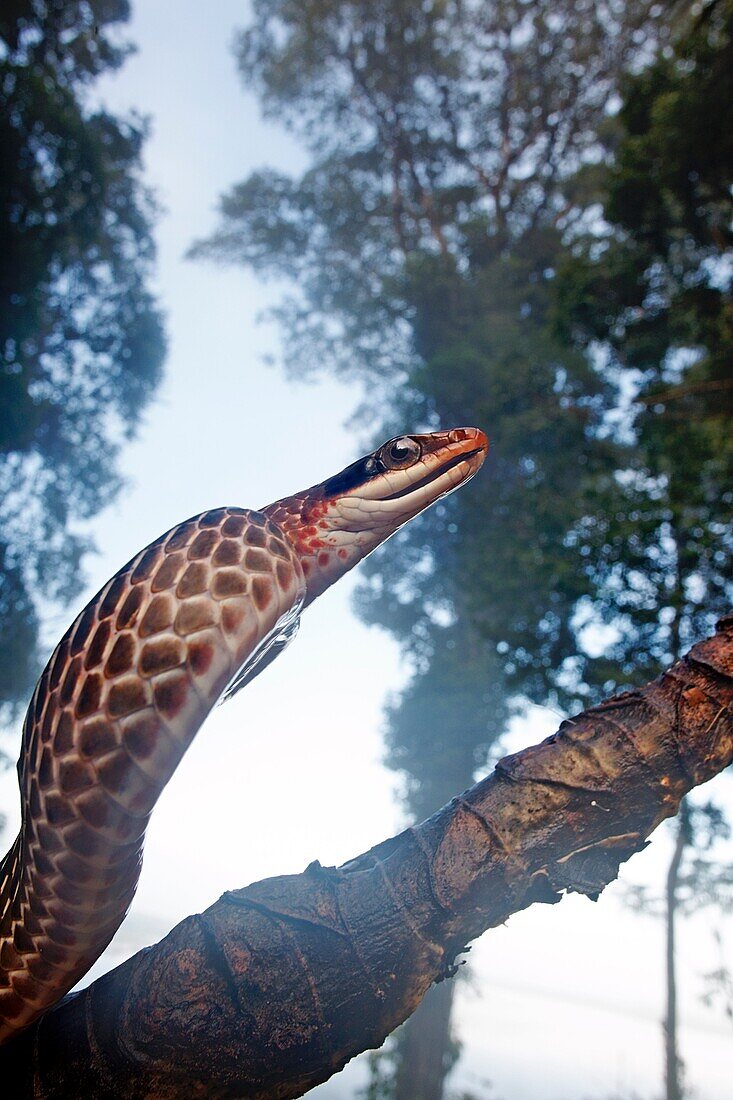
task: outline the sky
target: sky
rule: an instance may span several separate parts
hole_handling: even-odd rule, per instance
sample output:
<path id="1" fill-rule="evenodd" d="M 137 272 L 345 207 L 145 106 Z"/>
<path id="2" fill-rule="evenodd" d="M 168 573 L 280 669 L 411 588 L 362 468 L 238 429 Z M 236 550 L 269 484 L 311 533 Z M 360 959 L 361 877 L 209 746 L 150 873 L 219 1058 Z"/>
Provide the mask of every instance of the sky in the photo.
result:
<path id="1" fill-rule="evenodd" d="M 214 228 L 217 195 L 264 163 L 295 172 L 305 163 L 303 154 L 283 132 L 261 120 L 257 105 L 238 80 L 231 48 L 234 30 L 247 22 L 247 2 L 136 0 L 128 34 L 139 52 L 98 88 L 101 99 L 115 112 L 137 108 L 152 119 L 144 171 L 163 208 L 157 229 L 158 257 L 156 289 L 166 314 L 170 345 L 164 384 L 121 462 L 129 487 L 89 528 L 100 551 L 89 563 L 87 589 L 74 608 L 50 626 L 49 650 L 90 596 L 139 549 L 185 517 L 218 505 L 260 506 L 337 472 L 359 453 L 354 430 L 345 426 L 360 400 L 359 390 L 329 381 L 296 385 L 262 360 L 277 349 L 277 332 L 257 318 L 283 288 L 263 285 L 247 271 L 184 260 L 188 245 Z M 302 871 L 313 859 L 337 865 L 401 828 L 395 776 L 381 765 L 384 697 L 403 683 L 408 672 L 392 639 L 355 619 L 349 603 L 355 579 L 350 576 L 325 594 L 304 614 L 298 639 L 265 673 L 209 718 L 155 808 L 147 839 L 142 876 L 131 912 L 91 978 L 164 935 L 179 919 L 212 903 L 222 892 L 271 875 Z M 661 1093 L 662 929 L 656 919 L 633 916 L 622 904 L 623 882 L 608 889 L 597 904 L 572 896 L 556 906 L 536 906 L 482 937 L 471 952 L 470 977 L 460 984 L 455 1018 L 465 1047 L 450 1087 L 484 1100 L 603 1100 L 613 1096 L 653 1098 Z M 731 1024 L 700 1002 L 701 974 L 717 966 L 710 913 L 685 922 L 680 953 L 682 1016 L 681 1043 L 693 1096 L 706 1100 L 729 1100 L 733 1065 Z M 359 1059 L 311 1095 L 322 1100 L 353 1100 L 366 1078 L 365 1059 Z M 554 731 L 558 715 L 535 708 L 512 729 L 506 746 L 513 751 Z M 660 882 L 670 842 L 664 835 L 630 865 L 624 880 Z M 14 771 L 0 777 L 0 806 L 9 810 L 8 843 L 18 827 Z M 731 777 L 710 784 L 731 804 Z M 323 704 L 322 685 L 328 677 L 329 706 Z M 729 955 L 733 952 L 733 929 L 727 924 Z"/>

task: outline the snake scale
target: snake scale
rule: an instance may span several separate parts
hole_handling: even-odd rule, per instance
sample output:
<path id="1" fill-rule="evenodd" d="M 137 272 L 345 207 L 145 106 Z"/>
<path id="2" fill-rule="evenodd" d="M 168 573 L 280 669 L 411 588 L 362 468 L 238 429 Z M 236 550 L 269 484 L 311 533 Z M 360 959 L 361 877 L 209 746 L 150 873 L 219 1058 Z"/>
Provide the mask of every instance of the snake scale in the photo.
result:
<path id="1" fill-rule="evenodd" d="M 294 633 L 301 609 L 408 520 L 471 477 L 482 464 L 489 444 L 477 428 L 395 438 L 323 483 L 257 511 L 219 507 L 188 520 L 164 534 L 117 572 L 79 615 L 53 653 L 37 685 L 26 716 L 18 770 L 22 809 L 21 832 L 0 866 L 0 1043 L 27 1027 L 77 983 L 109 943 L 132 901 L 140 871 L 145 830 L 155 802 L 210 710 L 223 697 L 234 693 L 266 665 Z"/>

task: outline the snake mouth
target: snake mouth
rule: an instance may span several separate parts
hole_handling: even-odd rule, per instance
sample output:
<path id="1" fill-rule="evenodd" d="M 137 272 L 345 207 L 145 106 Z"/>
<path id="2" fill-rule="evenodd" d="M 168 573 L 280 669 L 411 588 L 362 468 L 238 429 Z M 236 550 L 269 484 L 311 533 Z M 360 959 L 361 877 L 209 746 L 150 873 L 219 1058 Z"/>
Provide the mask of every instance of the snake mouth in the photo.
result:
<path id="1" fill-rule="evenodd" d="M 456 455 L 439 468 L 428 472 L 423 478 L 395 492 L 380 498 L 384 501 L 390 501 L 403 498 L 429 485 L 462 463 L 468 462 L 477 455 L 484 455 L 485 447 L 480 446 L 468 451 Z"/>

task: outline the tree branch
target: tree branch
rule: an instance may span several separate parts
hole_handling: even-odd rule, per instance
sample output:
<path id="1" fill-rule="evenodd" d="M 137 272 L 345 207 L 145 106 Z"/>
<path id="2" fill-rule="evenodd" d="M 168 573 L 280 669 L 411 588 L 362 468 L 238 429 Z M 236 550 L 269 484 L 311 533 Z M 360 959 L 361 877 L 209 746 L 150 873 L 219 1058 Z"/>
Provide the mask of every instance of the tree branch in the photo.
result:
<path id="1" fill-rule="evenodd" d="M 416 1007 L 431 984 L 453 973 L 455 958 L 470 940 L 534 902 L 559 902 L 562 892 L 577 891 L 594 899 L 661 821 L 676 813 L 685 794 L 733 761 L 733 615 L 720 622 L 717 632 L 644 689 L 619 696 L 568 721 L 547 741 L 500 761 L 491 775 L 424 822 L 336 869 L 313 863 L 300 875 L 276 877 L 227 894 L 204 912 L 185 919 L 159 945 L 141 952 L 85 990 L 67 999 L 0 1053 L 0 1078 L 14 1097 L 212 1097 L 294 1098 L 333 1074 L 362 1049 L 378 1046 Z"/>
<path id="2" fill-rule="evenodd" d="M 723 390 L 733 389 L 733 379 L 711 379 L 689 384 L 681 384 L 661 392 L 656 392 L 645 396 L 635 397 L 635 403 L 647 406 L 668 403 L 692 394 Z"/>

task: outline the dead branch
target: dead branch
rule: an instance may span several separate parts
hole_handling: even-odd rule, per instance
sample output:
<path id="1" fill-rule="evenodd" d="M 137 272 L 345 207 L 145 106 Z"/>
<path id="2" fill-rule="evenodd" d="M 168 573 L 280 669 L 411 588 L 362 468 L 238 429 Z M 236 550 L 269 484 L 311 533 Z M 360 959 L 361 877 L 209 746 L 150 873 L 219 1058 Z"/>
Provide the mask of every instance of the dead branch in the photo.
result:
<path id="1" fill-rule="evenodd" d="M 564 724 L 546 741 L 499 762 L 493 774 L 422 823 L 336 869 L 313 863 L 300 875 L 274 878 L 226 894 L 205 912 L 187 918 L 164 939 L 62 1003 L 0 1053 L 0 1076 L 8 1096 L 124 1098 L 221 1097 L 281 1098 L 298 1096 L 335 1073 L 360 1051 L 376 1046 L 414 1010 L 431 984 L 451 974 L 455 960 L 470 940 L 534 902 L 558 902 L 564 892 L 578 891 L 594 899 L 660 822 L 676 813 L 684 795 L 733 761 L 733 618 L 720 622 L 717 632 L 644 689 L 618 696 Z"/>

